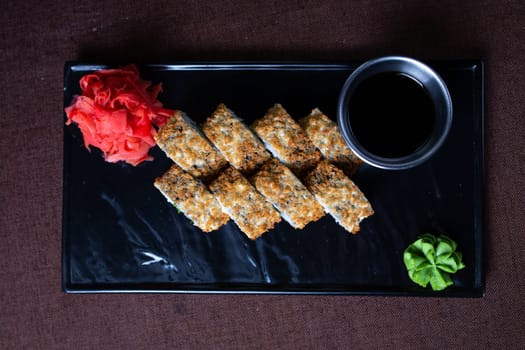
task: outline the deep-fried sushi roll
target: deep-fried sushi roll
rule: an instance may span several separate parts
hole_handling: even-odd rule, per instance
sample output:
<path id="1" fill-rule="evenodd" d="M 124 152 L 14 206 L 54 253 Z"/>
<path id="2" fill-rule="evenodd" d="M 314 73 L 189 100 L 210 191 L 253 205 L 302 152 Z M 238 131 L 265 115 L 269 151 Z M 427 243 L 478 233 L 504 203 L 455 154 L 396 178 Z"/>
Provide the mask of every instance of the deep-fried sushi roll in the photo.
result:
<path id="1" fill-rule="evenodd" d="M 229 219 L 228 215 L 223 212 L 219 203 L 203 184 L 200 180 L 196 179 L 176 165 L 173 165 L 163 176 L 155 180 L 154 185 L 166 198 L 170 202 L 204 232 L 208 232 L 216 230 L 226 223 Z"/>
<path id="2" fill-rule="evenodd" d="M 351 233 L 358 233 L 360 222 L 367 217 L 371 216 L 374 212 L 370 204 L 358 187 L 337 167 L 325 160 L 321 160 L 314 169 L 307 173 L 304 178 L 304 182 L 307 187 L 313 194 L 318 201 L 335 220 L 335 221 Z"/>
<path id="3" fill-rule="evenodd" d="M 230 166 L 213 181 L 210 185 L 211 190 L 221 205 L 224 212 L 228 213 L 240 229 L 251 239 L 256 239 L 269 230 L 273 228 L 275 224 L 281 221 L 279 214 L 250 183 L 239 171 Z"/>
<path id="4" fill-rule="evenodd" d="M 267 152 L 262 143 L 242 121 L 230 110 L 225 105 L 221 103 L 201 127 L 205 134 L 219 150 L 229 163 L 238 170 L 244 173 L 248 173 L 253 171 L 260 165 L 270 158 L 270 154 Z"/>
<path id="5" fill-rule="evenodd" d="M 316 108 L 307 116 L 298 121 L 300 125 L 305 132 L 307 136 L 320 151 L 326 160 L 331 162 L 344 171 L 347 175 L 351 175 L 362 162 L 350 149 L 346 143 L 336 123 L 329 118 L 318 109 Z"/>
<path id="6" fill-rule="evenodd" d="M 257 189 L 269 202 L 273 204 L 280 213 L 283 219 L 296 229 L 302 229 L 309 223 L 317 220 L 325 215 L 323 207 L 316 201 L 314 197 L 308 190 L 292 172 L 289 168 L 275 159 L 271 159 L 258 171 L 253 175 L 251 179 Z"/>
<path id="7" fill-rule="evenodd" d="M 197 127 L 192 120 L 185 115 L 182 111 L 176 111 L 164 126 L 160 128 L 158 132 L 155 136 L 155 140 L 160 148 L 178 165 L 184 170 L 196 177 L 201 178 L 208 178 L 214 175 L 227 164 L 226 160 Z"/>
<path id="8" fill-rule="evenodd" d="M 251 126 L 252 130 L 262 139 L 266 147 L 272 154 L 276 158 L 290 168 L 294 173 L 299 174 L 312 167 L 320 160 L 321 154 L 314 145 L 308 138 L 297 122 L 293 120 L 283 107 L 279 104 L 275 104 L 272 108 L 270 108 L 264 117 L 255 121 Z"/>

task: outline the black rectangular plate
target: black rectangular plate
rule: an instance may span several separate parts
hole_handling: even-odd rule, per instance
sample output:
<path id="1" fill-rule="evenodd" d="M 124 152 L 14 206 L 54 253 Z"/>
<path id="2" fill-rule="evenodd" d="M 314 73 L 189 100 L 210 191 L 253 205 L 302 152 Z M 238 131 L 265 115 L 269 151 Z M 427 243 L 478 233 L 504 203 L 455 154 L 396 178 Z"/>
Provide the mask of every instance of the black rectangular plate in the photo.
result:
<path id="1" fill-rule="evenodd" d="M 362 166 L 353 178 L 373 205 L 376 214 L 364 221 L 358 235 L 347 234 L 329 215 L 299 231 L 283 222 L 256 241 L 250 241 L 231 221 L 215 233 L 204 234 L 167 202 L 151 183 L 173 164 L 156 146 L 151 152 L 156 160 L 136 166 L 106 163 L 98 150 L 86 151 L 77 126 L 64 126 L 63 263 L 62 270 L 63 289 L 67 292 L 150 292 L 326 294 L 445 296 L 478 297 L 484 295 L 483 250 L 483 95 L 484 81 L 482 60 L 428 62 L 445 80 L 452 96 L 454 115 L 451 131 L 444 145 L 431 160 L 413 169 L 401 171 L 388 171 Z M 313 107 L 318 107 L 334 120 L 339 91 L 347 77 L 361 62 L 346 64 L 267 63 L 263 64 L 147 64 L 139 66 L 143 79 L 163 83 L 163 92 L 159 98 L 167 108 L 183 110 L 197 122 L 202 122 L 221 101 L 249 123 L 262 115 L 275 103 L 281 103 L 295 119 L 307 115 Z M 423 232 L 447 234 L 457 242 L 467 267 L 453 276 L 454 285 L 439 293 L 420 287 L 410 281 L 402 260 L 403 250 Z M 70 105 L 73 95 L 81 93 L 77 82 L 84 74 L 109 66 L 70 62 L 65 65 L 64 104 Z"/>

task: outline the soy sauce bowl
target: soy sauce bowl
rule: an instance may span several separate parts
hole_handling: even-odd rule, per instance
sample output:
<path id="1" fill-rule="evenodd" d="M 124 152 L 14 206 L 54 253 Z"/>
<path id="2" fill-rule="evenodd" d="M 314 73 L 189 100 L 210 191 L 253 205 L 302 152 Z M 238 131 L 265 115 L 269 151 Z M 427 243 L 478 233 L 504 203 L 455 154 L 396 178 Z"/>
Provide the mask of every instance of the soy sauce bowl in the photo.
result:
<path id="1" fill-rule="evenodd" d="M 450 94 L 445 83 L 435 71 L 425 64 L 412 58 L 397 56 L 387 56 L 370 60 L 359 66 L 349 77 L 343 85 L 338 101 L 337 112 L 337 119 L 339 127 L 346 142 L 352 151 L 367 164 L 378 168 L 390 170 L 401 170 L 411 168 L 421 164 L 429 159 L 437 152 L 444 142 L 450 130 L 453 112 Z M 363 89 L 375 89 L 370 83 L 373 79 L 378 81 L 377 76 L 393 74 L 410 79 L 419 85 L 426 95 L 431 103 L 430 113 L 434 115 L 421 115 L 421 118 L 432 118 L 429 129 L 425 131 L 424 139 L 407 152 L 398 154 L 388 151 L 398 148 L 396 142 L 404 142 L 422 131 L 409 125 L 404 126 L 398 140 L 384 144 L 385 136 L 397 136 L 388 134 L 388 123 L 400 122 L 405 117 L 402 113 L 388 115 L 389 111 L 388 107 L 381 107 L 381 93 L 377 101 L 373 99 L 367 102 L 371 110 L 378 106 L 385 109 L 387 119 L 378 119 L 377 124 L 374 119 L 367 120 L 369 125 L 359 118 L 374 118 L 372 110 L 369 117 L 363 107 L 364 114 L 358 118 L 353 108 L 363 94 Z M 384 91 L 385 86 L 376 85 L 377 90 L 382 90 L 383 95 L 392 102 L 393 95 L 402 106 L 403 101 L 411 102 L 412 95 L 401 95 L 400 89 L 392 88 L 391 97 L 389 90 Z M 363 125 L 367 125 L 366 129 L 362 129 Z M 378 151 L 382 146 L 383 152 Z M 412 117 L 418 118 L 417 114 Z"/>

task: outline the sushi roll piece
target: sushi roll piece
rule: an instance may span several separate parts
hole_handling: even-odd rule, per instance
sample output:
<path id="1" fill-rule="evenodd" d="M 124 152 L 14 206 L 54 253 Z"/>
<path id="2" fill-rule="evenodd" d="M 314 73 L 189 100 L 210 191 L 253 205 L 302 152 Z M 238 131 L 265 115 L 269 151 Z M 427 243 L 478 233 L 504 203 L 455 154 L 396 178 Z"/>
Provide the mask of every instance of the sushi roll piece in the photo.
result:
<path id="1" fill-rule="evenodd" d="M 171 203 L 204 232 L 210 232 L 216 230 L 229 221 L 228 215 L 223 212 L 221 206 L 200 180 L 193 177 L 175 164 L 162 176 L 158 178 L 154 181 L 154 185 L 166 198 Z"/>
<path id="2" fill-rule="evenodd" d="M 233 220 L 242 232 L 246 234 L 250 239 L 254 240 L 269 230 L 273 228 L 275 224 L 282 220 L 279 214 L 250 183 L 239 171 L 230 166 L 215 179 L 211 182 L 210 187 L 211 191 L 215 196 L 221 205 L 223 209 Z"/>
<path id="3" fill-rule="evenodd" d="M 173 116 L 169 118 L 166 124 L 160 128 L 155 136 L 155 140 L 157 144 L 167 155 L 171 159 L 185 171 L 198 178 L 211 178 L 221 170 L 227 163 L 226 159 L 222 155 L 211 143 L 186 114 L 181 111 L 176 111 Z"/>
<path id="4" fill-rule="evenodd" d="M 305 185 L 313 194 L 317 200 L 334 219 L 339 224 L 349 232 L 353 234 L 357 233 L 360 229 L 360 224 L 362 220 L 370 216 L 374 213 L 370 203 L 356 185 L 338 168 L 326 160 L 322 160 L 317 166 L 306 175 L 304 179 Z"/>
<path id="5" fill-rule="evenodd" d="M 287 112 L 280 104 L 276 104 L 270 108 L 264 117 L 255 121 L 251 126 L 252 130 L 262 139 L 266 147 L 274 157 L 290 168 L 294 173 L 299 174 L 312 167 L 321 159 L 321 153 L 309 139 L 299 125 Z"/>
<path id="6" fill-rule="evenodd" d="M 243 173 L 250 173 L 271 157 L 266 150 L 263 144 L 243 122 L 229 109 L 225 105 L 221 103 L 202 126 L 202 130 L 208 138 L 213 143 L 232 166 Z"/>
<path id="7" fill-rule="evenodd" d="M 296 229 L 303 229 L 309 222 L 316 221 L 325 215 L 323 207 L 316 201 L 314 197 L 293 173 L 288 167 L 273 158 L 264 164 L 262 168 L 253 175 L 251 179 L 257 189 L 280 213 L 283 219 Z"/>
<path id="8" fill-rule="evenodd" d="M 299 120 L 299 124 L 305 132 L 307 136 L 319 150 L 322 153 L 323 157 L 341 169 L 350 177 L 362 162 L 350 149 L 346 143 L 336 123 L 329 118 L 316 107 L 309 115 Z"/>

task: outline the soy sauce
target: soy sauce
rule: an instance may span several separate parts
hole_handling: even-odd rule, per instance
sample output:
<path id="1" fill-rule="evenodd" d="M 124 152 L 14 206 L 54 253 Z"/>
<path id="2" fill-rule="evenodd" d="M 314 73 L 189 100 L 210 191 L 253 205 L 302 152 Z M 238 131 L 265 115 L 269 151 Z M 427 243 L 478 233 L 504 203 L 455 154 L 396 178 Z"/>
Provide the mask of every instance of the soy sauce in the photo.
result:
<path id="1" fill-rule="evenodd" d="M 377 74 L 365 80 L 358 85 L 349 101 L 349 121 L 353 132 L 358 142 L 370 152 L 378 156 L 388 158 L 397 158 L 411 154 L 424 144 L 431 134 L 435 120 L 435 111 L 433 103 L 423 85 L 413 78 L 403 74 L 391 72 Z"/>

